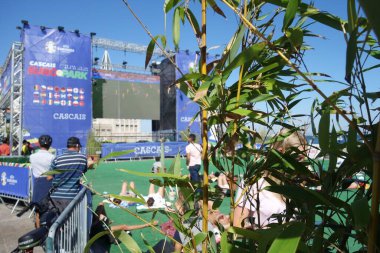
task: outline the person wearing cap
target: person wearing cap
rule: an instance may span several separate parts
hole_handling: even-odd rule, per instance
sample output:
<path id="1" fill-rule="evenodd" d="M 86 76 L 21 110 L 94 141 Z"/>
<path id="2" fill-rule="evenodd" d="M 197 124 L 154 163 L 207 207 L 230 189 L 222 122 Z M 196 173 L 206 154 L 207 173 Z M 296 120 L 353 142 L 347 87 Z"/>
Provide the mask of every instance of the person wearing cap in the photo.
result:
<path id="1" fill-rule="evenodd" d="M 81 188 L 80 180 L 82 176 L 87 170 L 93 166 L 93 162 L 88 162 L 86 156 L 80 152 L 82 146 L 79 139 L 76 137 L 70 137 L 67 141 L 67 150 L 62 154 L 57 156 L 52 162 L 51 166 L 51 170 L 67 171 L 62 173 L 54 175 L 52 185 L 53 188 L 51 196 L 55 204 L 60 211 L 63 211 L 64 209 L 79 192 Z"/>
<path id="2" fill-rule="evenodd" d="M 48 151 L 52 143 L 52 137 L 48 135 L 41 135 L 38 140 L 38 141 L 40 148 L 39 150 L 31 155 L 30 156 L 30 161 L 32 172 L 34 178 L 39 178 L 44 173 L 50 169 L 50 166 L 55 156 Z"/>

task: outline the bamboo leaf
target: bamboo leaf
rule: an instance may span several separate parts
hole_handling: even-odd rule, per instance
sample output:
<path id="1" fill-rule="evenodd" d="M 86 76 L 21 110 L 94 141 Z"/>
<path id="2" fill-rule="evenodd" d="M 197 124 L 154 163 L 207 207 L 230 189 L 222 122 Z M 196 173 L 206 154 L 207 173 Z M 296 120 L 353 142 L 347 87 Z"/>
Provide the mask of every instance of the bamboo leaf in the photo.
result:
<path id="1" fill-rule="evenodd" d="M 144 198 L 140 195 L 140 197 L 139 198 L 135 197 L 123 196 L 124 195 L 110 194 L 107 196 L 110 198 L 119 199 L 123 201 L 134 203 L 137 203 L 146 204 L 146 202 Z"/>
<path id="2" fill-rule="evenodd" d="M 336 168 L 337 160 L 337 153 L 338 149 L 337 144 L 338 146 L 337 139 L 337 135 L 334 125 L 330 136 L 329 151 L 329 166 L 328 171 L 332 173 Z"/>
<path id="3" fill-rule="evenodd" d="M 173 37 L 173 42 L 175 46 L 175 47 L 177 50 L 179 46 L 180 34 L 180 11 L 179 7 L 177 7 L 174 12 L 173 21 L 173 31 L 172 29 Z"/>
<path id="4" fill-rule="evenodd" d="M 226 18 L 225 14 L 224 13 L 217 5 L 214 0 L 207 0 L 207 2 L 211 7 L 214 11 L 225 18 Z"/>
<path id="5" fill-rule="evenodd" d="M 118 238 L 129 251 L 133 253 L 142 253 L 141 249 L 140 248 L 136 242 L 129 234 L 124 231 L 116 231 L 120 233 L 120 234 L 118 237 Z M 115 233 L 116 235 L 116 232 Z"/>
<path id="6" fill-rule="evenodd" d="M 100 159 L 99 162 L 102 162 L 107 160 L 108 159 L 121 156 L 127 155 L 134 152 L 134 150 L 125 150 L 127 151 L 122 151 L 112 152 L 110 153 L 106 156 Z"/>
<path id="7" fill-rule="evenodd" d="M 354 156 L 356 155 L 358 150 L 357 141 L 357 133 L 354 127 L 350 126 L 349 127 L 347 145 L 347 151 L 349 155 L 353 157 Z"/>
<path id="8" fill-rule="evenodd" d="M 145 69 L 146 69 L 153 55 L 154 49 L 156 44 L 155 41 L 157 41 L 157 40 L 159 36 L 155 36 L 154 39 L 152 39 L 148 45 L 146 53 L 145 64 Z"/>
<path id="9" fill-rule="evenodd" d="M 83 251 L 84 253 L 88 253 L 90 252 L 90 248 L 94 242 L 98 239 L 103 236 L 107 236 L 111 233 L 108 231 L 102 231 L 104 232 L 100 232 L 93 236 L 87 243 Z"/>
<path id="10" fill-rule="evenodd" d="M 223 74 L 226 75 L 230 74 L 234 69 L 243 65 L 244 64 L 250 64 L 254 59 L 258 59 L 259 56 L 265 47 L 265 43 L 258 43 L 246 49 L 236 56 L 234 60 L 225 69 Z"/>
<path id="11" fill-rule="evenodd" d="M 182 180 L 188 181 L 188 177 L 187 175 L 181 176 L 179 176 L 167 173 L 153 173 L 155 174 L 150 173 L 146 173 L 134 171 L 123 169 L 119 169 L 119 171 L 139 176 L 151 178 L 169 178 L 173 179 Z"/>
<path id="12" fill-rule="evenodd" d="M 354 224 L 357 229 L 363 228 L 367 228 L 368 225 L 370 221 L 370 210 L 367 198 L 362 198 L 354 201 L 351 205 L 351 210 L 353 214 Z"/>
<path id="13" fill-rule="evenodd" d="M 322 113 L 322 115 L 319 124 L 318 136 L 320 148 L 321 148 L 321 152 L 325 153 L 328 151 L 329 147 L 329 139 L 330 119 L 330 111 L 328 110 L 324 110 Z"/>
<path id="14" fill-rule="evenodd" d="M 290 28 L 286 30 L 286 35 L 289 40 L 291 43 L 293 47 L 297 48 L 301 47 L 301 46 L 303 42 L 303 33 L 302 29 L 298 28 L 293 29 L 291 28 Z"/>
<path id="15" fill-rule="evenodd" d="M 190 9 L 188 9 L 190 8 L 186 9 L 186 11 L 188 15 L 186 15 L 187 18 L 194 29 L 197 36 L 198 37 L 200 37 L 201 31 L 199 25 L 199 24 L 196 18 Z"/>
<path id="16" fill-rule="evenodd" d="M 350 33 L 354 31 L 356 26 L 357 17 L 355 4 L 355 0 L 347 0 L 348 24 L 348 32 Z"/>
<path id="17" fill-rule="evenodd" d="M 166 13 L 170 11 L 173 7 L 175 7 L 180 0 L 166 0 L 164 4 L 164 12 Z"/>
<path id="18" fill-rule="evenodd" d="M 357 46 L 357 29 L 350 34 L 350 36 L 347 47 L 346 54 L 346 67 L 345 80 L 350 83 L 351 81 L 352 69 L 356 58 Z"/>
<path id="19" fill-rule="evenodd" d="M 359 2 L 362 7 L 363 8 L 366 15 L 378 39 L 379 41 L 380 39 L 380 14 L 379 16 L 380 8 L 380 2 L 377 0 L 359 0 Z"/>
<path id="20" fill-rule="evenodd" d="M 287 5 L 286 10 L 284 17 L 282 30 L 285 31 L 291 24 L 292 23 L 297 12 L 299 1 L 300 0 L 289 0 Z"/>
<path id="21" fill-rule="evenodd" d="M 289 253 L 296 252 L 299 243 L 302 235 L 305 230 L 306 226 L 304 223 L 296 222 L 292 223 L 290 223 L 290 225 L 286 227 L 274 241 L 268 251 L 268 253 L 286 252 Z"/>

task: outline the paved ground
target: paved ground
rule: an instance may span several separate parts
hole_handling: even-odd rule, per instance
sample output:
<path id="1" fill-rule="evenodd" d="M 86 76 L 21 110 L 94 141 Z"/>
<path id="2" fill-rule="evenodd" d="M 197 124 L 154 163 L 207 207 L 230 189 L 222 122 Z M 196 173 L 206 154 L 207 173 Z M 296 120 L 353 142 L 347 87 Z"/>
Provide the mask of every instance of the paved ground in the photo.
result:
<path id="1" fill-rule="evenodd" d="M 21 210 L 22 206 L 18 207 L 12 215 L 11 212 L 15 201 L 8 201 L 7 200 L 5 204 L 0 201 L 0 246 L 0 253 L 9 253 L 17 247 L 18 238 L 22 235 L 31 230 L 34 229 L 33 218 L 29 218 L 30 211 L 26 213 L 21 217 L 16 217 L 17 210 Z M 41 247 L 36 248 L 34 252 L 44 252 Z"/>

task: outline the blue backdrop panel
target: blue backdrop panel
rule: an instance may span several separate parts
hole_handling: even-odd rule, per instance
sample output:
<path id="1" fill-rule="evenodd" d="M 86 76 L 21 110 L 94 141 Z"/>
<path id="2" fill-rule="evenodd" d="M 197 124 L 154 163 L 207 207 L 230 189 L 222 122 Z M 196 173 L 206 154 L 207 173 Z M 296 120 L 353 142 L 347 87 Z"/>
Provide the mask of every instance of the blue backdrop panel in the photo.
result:
<path id="1" fill-rule="evenodd" d="M 20 167 L 16 165 L 15 166 L 7 165 L 0 165 L 0 175 L 1 179 L 0 186 L 0 196 L 10 197 L 24 199 L 29 199 L 29 175 L 30 169 L 27 167 Z"/>
<path id="2" fill-rule="evenodd" d="M 108 143 L 102 144 L 102 156 L 104 157 L 113 152 L 125 151 L 129 150 L 133 150 L 133 152 L 126 155 L 114 157 L 118 159 L 123 159 L 145 157 L 156 157 L 160 156 L 161 152 L 161 142 L 151 142 L 149 143 Z M 179 152 L 181 156 L 186 154 L 185 148 L 188 142 L 164 142 L 164 148 L 165 156 L 176 156 Z"/>
<path id="3" fill-rule="evenodd" d="M 183 131 L 187 132 L 188 130 L 192 133 L 196 134 L 200 138 L 201 133 L 201 129 L 200 116 L 198 115 L 194 122 L 191 122 L 193 118 L 200 110 L 199 105 L 188 98 L 181 90 L 177 89 L 176 92 L 176 100 L 177 116 L 176 114 L 177 122 L 177 132 L 179 133 Z M 200 56 L 196 53 L 185 51 L 181 51 L 176 54 L 176 63 L 183 74 L 199 72 L 199 60 Z M 207 63 L 208 63 L 217 59 L 213 56 L 207 56 Z M 176 74 L 176 79 L 181 78 L 181 75 L 177 69 Z M 180 136 L 178 136 L 178 140 L 180 140 Z"/>
<path id="4" fill-rule="evenodd" d="M 42 134 L 50 134 L 53 138 L 53 147 L 57 149 L 65 148 L 67 137 L 74 136 L 80 138 L 82 145 L 85 146 L 88 133 L 91 127 L 92 112 L 91 79 L 91 40 L 90 36 L 72 32 L 61 31 L 47 28 L 43 30 L 36 26 L 29 26 L 24 29 L 22 36 L 25 48 L 24 59 L 24 71 L 23 128 L 24 138 L 30 140 L 35 140 Z"/>

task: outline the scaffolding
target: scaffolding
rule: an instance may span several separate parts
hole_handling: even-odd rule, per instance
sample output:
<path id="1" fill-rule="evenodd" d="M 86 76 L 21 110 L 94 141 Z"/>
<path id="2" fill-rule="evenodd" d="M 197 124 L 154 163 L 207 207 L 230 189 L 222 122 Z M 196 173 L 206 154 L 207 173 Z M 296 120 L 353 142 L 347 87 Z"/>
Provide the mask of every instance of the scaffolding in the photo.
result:
<path id="1" fill-rule="evenodd" d="M 10 87 L 2 97 L 0 101 L 1 114 L 0 119 L 0 127 L 5 135 L 5 133 L 9 133 L 9 143 L 12 154 L 17 155 L 21 155 L 22 145 L 22 120 L 23 112 L 22 114 L 23 84 L 23 44 L 19 42 L 15 42 L 12 46 L 4 65 L 3 69 L 5 70 L 9 63 L 11 67 L 10 76 Z"/>
<path id="2" fill-rule="evenodd" d="M 22 122 L 23 116 L 23 55 L 24 47 L 21 42 L 16 42 L 12 44 L 11 49 L 1 70 L 5 71 L 9 63 L 11 67 L 10 76 L 10 87 L 3 96 L 0 97 L 0 130 L 2 133 L 3 137 L 9 136 L 9 142 L 11 150 L 12 150 L 11 155 L 21 155 L 23 136 Z M 102 47 L 100 48 L 136 53 L 146 53 L 147 47 L 142 45 L 109 39 L 92 37 L 92 47 Z M 120 69 L 146 72 L 145 68 L 134 66 L 127 66 L 126 62 L 122 64 L 112 64 L 108 54 L 108 60 L 101 63 L 93 62 L 93 68 L 99 68 L 104 69 L 106 64 L 107 69 Z M 159 56 L 163 56 L 164 54 L 158 47 L 153 51 L 153 55 Z M 167 53 L 171 54 L 173 52 L 170 51 Z"/>

